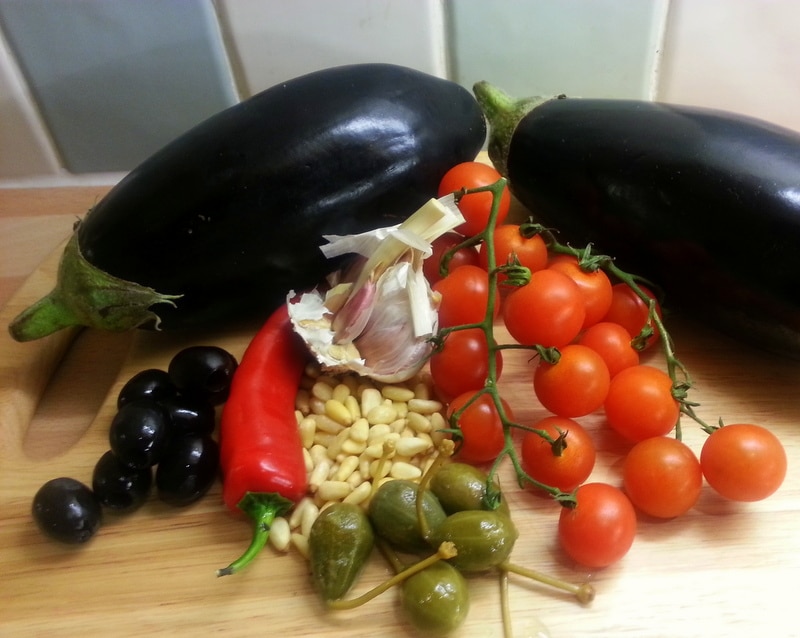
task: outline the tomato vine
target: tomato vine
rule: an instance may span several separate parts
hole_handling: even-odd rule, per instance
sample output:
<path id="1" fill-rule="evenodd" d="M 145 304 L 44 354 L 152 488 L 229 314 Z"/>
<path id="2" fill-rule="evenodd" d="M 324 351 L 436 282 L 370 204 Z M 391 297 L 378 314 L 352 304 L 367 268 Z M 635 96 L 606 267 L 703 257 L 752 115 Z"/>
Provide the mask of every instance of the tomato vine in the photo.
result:
<path id="1" fill-rule="evenodd" d="M 493 196 L 487 225 L 481 231 L 452 246 L 442 258 L 440 267 L 443 276 L 447 274 L 449 260 L 456 252 L 481 245 L 482 259 L 488 270 L 488 292 L 485 312 L 482 320 L 442 327 L 433 339 L 436 349 L 440 350 L 448 336 L 455 331 L 480 329 L 485 334 L 488 355 L 486 380 L 482 388 L 476 390 L 473 396 L 450 414 L 450 433 L 458 437 L 460 416 L 483 395 L 490 395 L 503 426 L 505 445 L 492 463 L 487 484 L 487 499 L 493 507 L 500 501 L 494 478 L 502 461 L 508 456 L 520 485 L 528 483 L 547 493 L 566 508 L 574 507 L 576 503 L 575 490 L 567 492 L 537 480 L 525 471 L 512 439 L 512 430 L 517 429 L 535 433 L 553 446 L 556 442 L 547 431 L 524 425 L 515 421 L 501 398 L 498 386 L 498 354 L 504 350 L 521 349 L 533 351 L 546 362 L 557 363 L 562 353 L 559 347 L 517 343 L 499 343 L 493 330 L 499 301 L 498 280 L 502 276 L 503 285 L 516 288 L 529 284 L 532 272 L 513 257 L 506 263 L 498 264 L 493 236 L 503 207 L 507 185 L 504 177 L 489 185 L 462 189 L 456 193 L 456 200 L 470 194 L 488 192 Z M 689 400 L 688 393 L 693 384 L 689 371 L 676 354 L 673 341 L 663 322 L 657 300 L 645 287 L 653 285 L 641 277 L 621 269 L 610 256 L 594 253 L 592 244 L 578 248 L 559 242 L 552 230 L 530 220 L 520 225 L 520 232 L 524 237 L 541 236 L 549 252 L 574 257 L 583 271 L 590 272 L 601 269 L 611 278 L 628 286 L 647 307 L 647 318 L 639 334 L 634 336 L 632 343 L 640 351 L 657 335 L 659 339 L 668 375 L 672 383 L 671 393 L 680 408 L 674 426 L 675 436 L 679 441 L 682 436 L 680 416 L 684 415 L 694 420 L 708 433 L 716 429 L 704 422 L 694 410 L 699 404 Z"/>

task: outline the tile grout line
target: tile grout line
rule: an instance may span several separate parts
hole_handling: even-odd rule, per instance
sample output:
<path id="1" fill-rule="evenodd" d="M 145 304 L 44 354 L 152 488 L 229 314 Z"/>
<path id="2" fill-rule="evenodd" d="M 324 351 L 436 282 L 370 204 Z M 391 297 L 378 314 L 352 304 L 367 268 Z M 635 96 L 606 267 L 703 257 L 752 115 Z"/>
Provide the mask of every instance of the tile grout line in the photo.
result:
<path id="1" fill-rule="evenodd" d="M 655 101 L 659 100 L 662 63 L 664 54 L 664 50 L 670 18 L 672 0 L 664 0 L 663 8 L 658 17 L 658 36 L 656 39 L 654 57 L 648 85 L 648 100 Z"/>

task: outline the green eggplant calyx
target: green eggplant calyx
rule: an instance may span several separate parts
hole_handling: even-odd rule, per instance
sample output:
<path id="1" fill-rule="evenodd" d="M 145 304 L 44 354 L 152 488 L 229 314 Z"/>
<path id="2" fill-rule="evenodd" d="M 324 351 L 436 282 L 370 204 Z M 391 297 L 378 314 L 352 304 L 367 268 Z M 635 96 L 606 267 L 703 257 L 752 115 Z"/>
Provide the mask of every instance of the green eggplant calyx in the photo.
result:
<path id="1" fill-rule="evenodd" d="M 490 134 L 488 144 L 488 154 L 495 167 L 502 176 L 508 177 L 507 160 L 512 137 L 520 121 L 530 112 L 539 105 L 556 98 L 550 97 L 534 97 L 518 99 L 512 97 L 500 89 L 485 81 L 479 81 L 473 85 L 473 92 L 490 126 Z"/>
<path id="2" fill-rule="evenodd" d="M 59 266 L 55 288 L 50 293 L 21 312 L 9 325 L 9 333 L 16 341 L 29 341 L 41 338 L 65 328 L 73 326 L 84 326 L 109 331 L 126 331 L 150 322 L 157 328 L 161 318 L 149 308 L 155 304 L 168 303 L 174 306 L 174 300 L 182 296 L 162 294 L 151 288 L 115 277 L 92 265 L 81 255 L 77 232 L 73 234 L 65 248 Z"/>

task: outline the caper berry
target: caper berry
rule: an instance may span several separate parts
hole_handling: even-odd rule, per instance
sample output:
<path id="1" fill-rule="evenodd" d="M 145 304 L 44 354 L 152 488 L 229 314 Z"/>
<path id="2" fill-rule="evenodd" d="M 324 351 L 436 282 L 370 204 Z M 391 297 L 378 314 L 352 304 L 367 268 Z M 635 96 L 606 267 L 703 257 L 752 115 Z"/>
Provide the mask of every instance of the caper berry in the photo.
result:
<path id="1" fill-rule="evenodd" d="M 487 510 L 494 509 L 488 501 L 487 496 L 487 487 L 488 475 L 477 467 L 469 464 L 458 462 L 451 462 L 442 466 L 433 476 L 430 483 L 430 489 L 436 495 L 445 511 L 449 514 L 465 510 Z M 501 499 L 497 510 L 509 516 L 509 509 L 505 500 Z"/>
<path id="2" fill-rule="evenodd" d="M 461 626 L 467 617 L 470 605 L 468 583 L 462 574 L 448 562 L 440 561 L 407 578 L 403 583 L 401 599 L 402 606 L 411 624 L 426 636 L 444 636 Z"/>
<path id="3" fill-rule="evenodd" d="M 436 545 L 447 540 L 455 544 L 458 554 L 449 561 L 458 569 L 465 572 L 476 572 L 485 571 L 504 562 L 510 555 L 519 534 L 510 518 L 496 511 L 466 510 L 452 514 L 435 529 L 433 536 Z"/>
<path id="4" fill-rule="evenodd" d="M 347 503 L 336 503 L 323 510 L 314 522 L 309 533 L 309 558 L 313 582 L 324 601 L 338 600 L 348 592 L 361 572 L 373 548 L 374 536 L 369 520 L 361 507 Z"/>
<path id="5" fill-rule="evenodd" d="M 418 488 L 417 484 L 409 480 L 395 479 L 382 484 L 372 497 L 368 510 L 368 514 L 376 534 L 401 551 L 416 552 L 430 548 L 422 533 L 416 507 Z M 426 489 L 422 496 L 422 507 L 426 521 L 431 530 L 437 528 L 447 516 L 435 495 Z"/>

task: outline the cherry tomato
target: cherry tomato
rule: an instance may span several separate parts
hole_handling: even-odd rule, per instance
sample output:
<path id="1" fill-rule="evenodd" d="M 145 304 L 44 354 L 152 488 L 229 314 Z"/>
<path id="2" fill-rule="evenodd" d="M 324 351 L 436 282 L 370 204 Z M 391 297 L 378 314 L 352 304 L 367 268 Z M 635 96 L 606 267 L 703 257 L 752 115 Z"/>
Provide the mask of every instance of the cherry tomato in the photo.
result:
<path id="1" fill-rule="evenodd" d="M 590 476 L 596 460 L 596 450 L 591 435 L 577 422 L 568 418 L 552 416 L 537 421 L 532 427 L 547 432 L 555 442 L 555 447 L 539 434 L 531 431 L 525 433 L 521 446 L 522 466 L 526 473 L 534 479 L 549 486 L 556 487 L 564 492 L 571 492 L 581 484 Z"/>
<path id="2" fill-rule="evenodd" d="M 512 291 L 505 300 L 503 318 L 508 331 L 517 342 L 523 345 L 540 345 L 546 347 L 561 347 L 573 340 L 581 329 L 585 315 L 584 302 L 576 283 L 564 274 L 548 269 L 533 272 L 529 283 Z"/>
<path id="3" fill-rule="evenodd" d="M 645 325 L 649 317 L 649 308 L 639 296 L 626 283 L 619 283 L 612 286 L 612 299 L 610 308 L 602 320 L 620 324 L 634 337 L 637 337 Z M 653 325 L 654 333 L 645 341 L 645 349 L 656 343 L 659 337 L 657 330 Z M 655 299 L 655 295 L 646 286 L 638 285 L 651 298 Z M 660 318 L 662 314 L 660 306 L 656 300 L 656 312 Z"/>
<path id="4" fill-rule="evenodd" d="M 456 233 L 445 233 L 432 242 L 432 254 L 423 261 L 423 272 L 430 285 L 442 279 L 440 268 L 442 258 L 445 254 L 463 241 L 464 237 Z M 447 272 L 451 272 L 462 265 L 479 265 L 479 258 L 478 251 L 475 247 L 461 248 L 453 254 L 447 265 Z"/>
<path id="5" fill-rule="evenodd" d="M 621 370 L 611 381 L 604 405 L 608 424 L 626 439 L 636 442 L 655 436 L 663 436 L 670 432 L 676 424 L 679 416 L 679 404 L 672 394 L 672 381 L 668 375 L 655 367 L 641 364 Z"/>
<path id="6" fill-rule="evenodd" d="M 503 425 L 492 398 L 489 394 L 483 394 L 468 406 L 460 416 L 458 423 L 461 441 L 457 446 L 456 457 L 463 461 L 470 463 L 485 463 L 493 461 L 505 446 L 505 435 Z M 448 407 L 448 418 L 460 409 L 476 394 L 472 390 L 455 398 Z M 507 403 L 502 401 L 503 408 L 508 418 L 513 420 L 513 416 Z"/>
<path id="7" fill-rule="evenodd" d="M 706 440 L 701 451 L 700 460 L 703 473 L 710 486 L 725 498 L 737 501 L 757 501 L 768 497 L 780 487 L 784 480 L 787 468 L 787 459 L 785 451 L 780 441 L 770 430 L 756 424 L 731 424 L 716 429 Z"/>
<path id="8" fill-rule="evenodd" d="M 474 392 L 484 387 L 488 372 L 488 347 L 483 329 L 470 329 L 453 331 L 446 337 L 442 349 L 433 354 L 429 362 L 432 378 L 435 386 L 446 400 L 470 391 Z M 495 354 L 496 378 L 500 378 L 502 371 L 502 353 L 498 350 Z"/>
<path id="9" fill-rule="evenodd" d="M 552 364 L 542 358 L 534 371 L 533 385 L 536 396 L 544 407 L 558 416 L 569 417 L 577 417 L 586 415 L 601 407 L 606 399 L 610 384 L 610 376 L 606 365 L 601 356 L 590 348 L 577 344 L 570 344 L 560 349 L 560 356 L 557 362 Z"/>
<path id="10" fill-rule="evenodd" d="M 491 166 L 478 162 L 464 162 L 453 167 L 446 173 L 440 182 L 438 192 L 439 197 L 458 191 L 465 188 L 470 189 L 491 185 L 499 180 L 502 176 Z M 492 192 L 482 192 L 465 195 L 458 200 L 458 207 L 465 219 L 464 223 L 457 227 L 456 231 L 466 236 L 477 235 L 485 229 L 489 219 L 493 201 Z M 509 212 L 511 200 L 510 193 L 506 185 L 502 194 L 496 219 L 496 226 L 502 224 Z"/>
<path id="11" fill-rule="evenodd" d="M 514 224 L 506 224 L 496 228 L 493 234 L 493 241 L 495 256 L 495 265 L 500 266 L 504 265 L 515 256 L 520 265 L 525 266 L 532 272 L 544 269 L 547 265 L 548 259 L 547 246 L 539 234 L 527 238 L 520 233 L 520 225 Z M 487 252 L 484 245 L 479 254 L 480 265 L 488 270 L 488 263 Z M 507 278 L 502 272 L 498 277 L 498 283 L 502 283 Z"/>
<path id="12" fill-rule="evenodd" d="M 611 322 L 601 321 L 589 327 L 579 338 L 577 343 L 589 347 L 598 353 L 603 359 L 608 367 L 609 373 L 612 378 L 622 369 L 640 364 L 639 352 L 631 345 L 631 335 L 623 326 Z"/>
<path id="13" fill-rule="evenodd" d="M 623 487 L 633 504 L 645 513 L 658 518 L 673 518 L 685 513 L 695 505 L 700 495 L 703 479 L 700 463 L 693 451 L 684 443 L 672 437 L 652 437 L 639 442 L 626 455 L 623 466 Z"/>
<path id="14" fill-rule="evenodd" d="M 556 255 L 550 259 L 548 268 L 559 271 L 568 276 L 577 284 L 585 303 L 586 315 L 582 326 L 583 330 L 600 321 L 610 309 L 612 300 L 612 284 L 604 271 L 598 270 L 589 272 L 582 269 L 577 258 L 570 255 Z"/>
<path id="15" fill-rule="evenodd" d="M 627 554 L 634 541 L 637 525 L 635 509 L 628 498 L 620 489 L 605 483 L 585 483 L 576 490 L 577 505 L 573 508 L 563 508 L 560 514 L 558 529 L 558 536 L 561 546 L 572 559 L 585 566 L 595 568 L 602 568 L 618 561 Z"/>
<path id="16" fill-rule="evenodd" d="M 479 322 L 483 320 L 488 306 L 489 288 L 489 280 L 487 272 L 478 266 L 464 265 L 451 272 L 444 278 L 432 285 L 433 290 L 441 294 L 441 300 L 438 312 L 440 327 L 448 327 Z M 496 317 L 499 313 L 500 307 L 499 300 L 496 296 L 494 311 Z"/>

